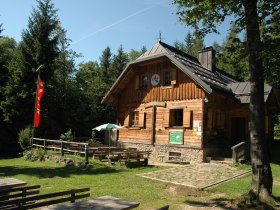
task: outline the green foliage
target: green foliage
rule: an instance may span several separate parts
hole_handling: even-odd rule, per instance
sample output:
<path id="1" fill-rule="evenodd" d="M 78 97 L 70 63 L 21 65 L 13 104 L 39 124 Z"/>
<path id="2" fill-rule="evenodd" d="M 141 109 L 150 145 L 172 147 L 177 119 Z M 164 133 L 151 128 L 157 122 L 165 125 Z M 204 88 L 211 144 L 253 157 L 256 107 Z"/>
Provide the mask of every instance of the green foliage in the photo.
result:
<path id="1" fill-rule="evenodd" d="M 18 140 L 20 145 L 23 150 L 29 150 L 31 147 L 31 142 L 32 132 L 32 128 L 33 127 L 29 126 L 19 132 L 19 140 Z"/>
<path id="2" fill-rule="evenodd" d="M 101 142 L 96 139 L 95 138 L 95 131 L 92 131 L 92 133 L 91 137 L 88 141 L 89 146 L 100 146 L 103 144 L 99 143 Z"/>
<path id="3" fill-rule="evenodd" d="M 280 89 L 280 70 L 279 65 L 280 43 L 280 28 L 279 24 L 280 14 L 279 9 L 278 12 L 274 12 L 271 16 L 271 19 L 264 21 L 261 25 L 261 35 L 263 46 L 263 64 L 265 72 L 265 78 L 268 83 L 274 87 Z"/>
<path id="4" fill-rule="evenodd" d="M 246 28 L 246 47 L 245 51 L 248 56 L 248 63 L 250 75 L 250 81 L 252 85 L 251 91 L 250 112 L 250 135 L 252 138 L 250 139 L 251 157 L 252 165 L 256 165 L 261 162 L 265 170 L 261 170 L 261 175 L 259 176 L 256 170 L 253 170 L 252 179 L 251 192 L 255 194 L 264 200 L 269 201 L 272 190 L 272 176 L 267 149 L 268 147 L 263 142 L 265 139 L 265 131 L 263 123 L 265 119 L 263 94 L 264 76 L 264 69 L 262 61 L 264 57 L 262 54 L 263 49 L 260 37 L 260 20 L 264 20 L 269 23 L 274 13 L 279 14 L 280 2 L 275 0 L 269 1 L 262 0 L 258 1 L 247 0 L 241 1 L 227 1 L 219 0 L 215 1 L 207 0 L 200 1 L 192 0 L 173 0 L 173 3 L 177 5 L 180 20 L 186 24 L 195 28 L 199 27 L 198 31 L 201 34 L 206 34 L 212 32 L 218 33 L 217 26 L 224 21 L 227 16 L 234 16 L 236 19 L 235 23 L 239 32 L 240 31 Z M 261 180 L 257 181 L 257 177 L 261 177 Z M 258 190 L 262 191 L 264 193 L 259 194 Z M 255 186 L 261 187 L 257 190 Z"/>
<path id="5" fill-rule="evenodd" d="M 146 47 L 144 45 L 140 51 L 134 50 L 136 49 L 131 49 L 129 53 L 128 52 L 129 61 L 133 61 L 135 60 L 140 56 L 147 51 Z"/>
<path id="6" fill-rule="evenodd" d="M 118 50 L 118 52 L 117 54 L 113 56 L 113 62 L 112 62 L 110 74 L 112 79 L 112 83 L 111 83 L 112 85 L 119 76 L 126 66 L 126 65 L 128 62 L 129 61 L 128 54 L 124 52 L 122 45 L 121 45 Z"/>
<path id="7" fill-rule="evenodd" d="M 279 115 L 275 116 L 274 124 L 275 122 L 274 131 L 274 140 L 280 140 L 280 116 Z"/>
<path id="8" fill-rule="evenodd" d="M 25 160 L 34 161 L 42 161 L 44 158 L 44 156 L 46 153 L 47 152 L 42 149 L 38 148 L 33 148 L 35 149 L 29 150 L 24 151 L 23 156 Z"/>
<path id="9" fill-rule="evenodd" d="M 57 192 L 70 189 L 74 186 L 78 188 L 90 187 L 92 196 L 97 197 L 108 194 L 118 196 L 128 200 L 134 200 L 141 203 L 138 209 L 155 209 L 168 204 L 174 209 L 181 209 L 185 207 L 181 204 L 191 201 L 196 204 L 205 205 L 205 209 L 209 208 L 209 204 L 213 205 L 213 201 L 221 202 L 226 200 L 231 201 L 235 198 L 244 195 L 250 187 L 251 175 L 247 176 L 225 182 L 204 191 L 199 191 L 182 186 L 165 183 L 140 177 L 136 174 L 152 172 L 157 170 L 166 169 L 166 167 L 161 167 L 129 168 L 114 166 L 109 166 L 100 162 L 96 162 L 91 159 L 89 160 L 93 167 L 85 168 L 69 167 L 51 162 L 34 162 L 26 161 L 22 158 L 18 158 L 4 159 L 0 159 L 1 171 L 7 175 L 14 174 L 14 178 L 24 180 L 28 183 L 35 183 L 41 186 L 43 195 L 45 193 Z M 274 179 L 273 196 L 280 197 L 280 188 L 278 181 L 280 178 L 280 164 L 272 164 Z M 275 154 L 279 156 L 277 150 Z"/>
<path id="10" fill-rule="evenodd" d="M 65 133 L 60 135 L 60 139 L 64 141 L 74 141 L 74 137 L 72 133 L 71 129 Z"/>
<path id="11" fill-rule="evenodd" d="M 237 26 L 233 24 L 229 33 L 222 45 L 223 46 L 218 46 L 217 44 L 214 46 L 217 53 L 216 60 L 216 64 L 217 68 L 223 70 L 231 75 L 235 76 L 236 79 L 240 81 L 248 81 L 249 77 L 249 71 L 247 61 L 247 53 L 245 49 L 246 48 L 245 44 L 239 37 Z"/>
<path id="12" fill-rule="evenodd" d="M 205 47 L 203 37 L 197 32 L 192 33 L 188 32 L 183 42 L 176 41 L 174 44 L 175 48 L 176 48 L 194 57 L 198 58 L 198 52 L 202 50 Z"/>
<path id="13" fill-rule="evenodd" d="M 22 39 L 18 44 L 14 39 L 1 36 L 0 39 L 0 135 L 8 137 L 8 133 L 16 144 L 18 142 L 17 133 L 33 121 L 37 77 L 39 73 L 35 71 L 41 64 L 40 76 L 44 83 L 45 93 L 41 101 L 41 115 L 39 128 L 36 131 L 36 135 L 45 138 L 55 139 L 59 138 L 60 134 L 71 128 L 75 135 L 80 136 L 90 136 L 92 127 L 104 122 L 113 121 L 115 118 L 116 112 L 115 108 L 100 103 L 102 99 L 125 67 L 128 62 L 134 59 L 146 51 L 144 46 L 140 51 L 132 50 L 130 54 L 125 52 L 121 45 L 116 55 L 112 54 L 109 46 L 104 50 L 99 61 L 93 61 L 76 65 L 74 59 L 80 55 L 69 49 L 71 41 L 67 37 L 66 32 L 62 27 L 55 7 L 52 0 L 38 0 L 29 18 L 27 27 L 23 30 Z"/>
<path id="14" fill-rule="evenodd" d="M 16 133 L 23 128 L 33 120 L 35 93 L 36 95 L 36 82 L 38 73 L 34 71 L 41 65 L 43 65 L 41 69 L 41 77 L 45 83 L 46 96 L 48 95 L 49 91 L 48 81 L 53 77 L 53 73 L 56 68 L 55 61 L 58 56 L 58 36 L 60 22 L 57 20 L 56 10 L 50 0 L 38 0 L 38 7 L 34 9 L 28 22 L 28 28 L 23 31 L 22 36 L 22 41 L 17 46 L 12 58 L 8 64 L 9 73 L 8 74 L 6 86 L 4 87 L 5 99 L 1 104 L 1 107 L 6 121 L 13 125 Z M 44 116 L 48 113 L 46 110 L 45 101 L 47 97 L 43 97 L 41 104 L 41 125 L 44 120 Z"/>

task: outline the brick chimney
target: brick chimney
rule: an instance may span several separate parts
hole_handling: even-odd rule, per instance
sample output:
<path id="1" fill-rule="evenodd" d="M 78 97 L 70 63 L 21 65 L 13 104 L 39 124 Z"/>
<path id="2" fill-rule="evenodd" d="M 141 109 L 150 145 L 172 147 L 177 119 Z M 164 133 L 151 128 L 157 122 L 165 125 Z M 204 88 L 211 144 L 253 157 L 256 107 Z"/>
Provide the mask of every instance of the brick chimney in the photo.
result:
<path id="1" fill-rule="evenodd" d="M 207 47 L 202 50 L 203 51 L 198 52 L 199 54 L 199 61 L 202 66 L 210 71 L 213 71 L 213 63 L 215 56 L 215 49 L 214 51 L 213 47 Z"/>

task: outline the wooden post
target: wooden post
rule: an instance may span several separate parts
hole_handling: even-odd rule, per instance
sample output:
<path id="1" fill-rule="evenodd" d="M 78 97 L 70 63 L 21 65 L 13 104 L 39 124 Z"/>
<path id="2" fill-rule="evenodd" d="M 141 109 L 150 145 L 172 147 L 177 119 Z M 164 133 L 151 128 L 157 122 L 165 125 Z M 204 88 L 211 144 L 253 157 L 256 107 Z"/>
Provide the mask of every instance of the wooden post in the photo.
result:
<path id="1" fill-rule="evenodd" d="M 44 139 L 44 151 L 46 151 L 46 139 Z"/>
<path id="2" fill-rule="evenodd" d="M 151 140 L 151 144 L 154 145 L 155 141 L 155 130 L 156 124 L 155 126 L 156 122 L 156 106 L 153 106 L 152 109 L 152 127 Z"/>
<path id="3" fill-rule="evenodd" d="M 61 156 L 64 156 L 64 145 L 62 140 L 61 143 Z"/>
<path id="4" fill-rule="evenodd" d="M 75 201 L 75 192 L 72 192 L 71 195 L 71 201 L 69 202 L 74 203 Z"/>
<path id="5" fill-rule="evenodd" d="M 85 148 L 85 161 L 87 165 L 88 163 L 88 145 L 86 143 Z"/>

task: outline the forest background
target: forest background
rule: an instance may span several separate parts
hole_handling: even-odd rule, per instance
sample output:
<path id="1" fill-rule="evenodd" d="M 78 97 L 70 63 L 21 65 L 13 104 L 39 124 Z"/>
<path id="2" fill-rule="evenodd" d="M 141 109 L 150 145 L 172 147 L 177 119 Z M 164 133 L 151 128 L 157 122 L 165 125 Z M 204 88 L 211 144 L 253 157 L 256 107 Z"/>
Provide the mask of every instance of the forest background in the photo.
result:
<path id="1" fill-rule="evenodd" d="M 109 45 L 100 56 L 99 61 L 92 61 L 76 64 L 75 59 L 80 55 L 70 48 L 71 41 L 67 38 L 67 34 L 60 21 L 55 6 L 51 0 L 39 0 L 38 5 L 30 15 L 27 28 L 23 30 L 21 39 L 18 43 L 11 37 L 3 35 L 4 25 L 0 25 L 0 154 L 8 154 L 20 152 L 18 141 L 18 133 L 32 127 L 33 123 L 36 88 L 38 74 L 36 70 L 41 64 L 40 75 L 44 83 L 45 93 L 41 101 L 41 116 L 40 125 L 35 133 L 36 137 L 52 139 L 58 139 L 64 133 L 71 130 L 75 138 L 80 137 L 91 137 L 92 127 L 109 122 L 114 123 L 116 114 L 115 108 L 101 103 L 103 97 L 128 63 L 134 60 L 147 50 L 145 46 L 140 49 L 133 49 L 125 53 L 121 44 L 116 54 L 112 53 Z M 234 76 L 241 81 L 248 81 L 249 73 L 247 61 L 246 42 L 244 32 L 238 30 L 233 23 L 231 29 L 224 42 L 220 46 L 217 42 L 213 46 L 216 52 L 215 65 L 220 69 Z M 261 31 L 263 62 L 265 70 L 265 78 L 267 83 L 276 88 L 280 89 L 280 70 L 278 66 L 280 51 L 280 45 L 279 41 L 280 27 L 278 23 L 279 14 L 274 14 L 269 23 L 265 22 L 261 25 Z M 204 38 L 196 32 L 187 32 L 184 40 L 174 40 L 175 47 L 197 58 L 198 52 L 205 47 Z M 275 124 L 275 139 L 279 139 L 280 135 L 279 117 L 277 115 L 274 120 Z"/>

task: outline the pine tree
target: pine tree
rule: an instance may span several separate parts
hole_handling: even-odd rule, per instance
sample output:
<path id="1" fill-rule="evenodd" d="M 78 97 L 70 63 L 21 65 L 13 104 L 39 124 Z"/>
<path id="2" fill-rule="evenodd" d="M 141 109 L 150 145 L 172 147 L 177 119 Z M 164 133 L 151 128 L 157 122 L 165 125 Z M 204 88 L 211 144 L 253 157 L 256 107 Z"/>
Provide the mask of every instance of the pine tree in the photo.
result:
<path id="1" fill-rule="evenodd" d="M 135 60 L 140 56 L 147 51 L 146 47 L 144 45 L 140 51 L 134 50 L 136 49 L 131 49 L 129 53 L 128 52 L 128 57 L 129 61 L 133 61 Z"/>
<path id="2" fill-rule="evenodd" d="M 237 25 L 233 24 L 228 35 L 222 45 L 219 51 L 219 53 L 217 53 L 217 61 L 216 65 L 217 67 L 234 76 L 240 81 L 248 80 L 249 76 L 249 71 L 247 63 L 247 58 L 245 50 L 245 46 L 244 42 L 239 39 L 238 34 L 238 30 Z"/>
<path id="3" fill-rule="evenodd" d="M 259 27 L 260 19 L 265 19 L 270 21 L 273 14 L 275 12 L 279 13 L 280 2 L 275 0 L 267 1 L 244 0 L 242 1 L 212 1 L 206 0 L 200 1 L 178 0 L 173 0 L 173 3 L 178 5 L 178 13 L 181 21 L 190 26 L 195 27 L 199 26 L 202 34 L 217 32 L 217 25 L 223 22 L 227 16 L 231 15 L 237 17 L 237 21 L 236 22 L 240 28 L 246 30 L 246 48 L 248 55 L 248 63 L 249 67 L 251 88 L 250 91 L 250 104 L 249 108 L 250 112 L 250 145 L 252 169 L 252 183 L 250 192 L 253 197 L 258 197 L 261 201 L 268 202 L 273 202 L 272 193 L 272 187 L 273 179 L 268 154 L 268 146 L 265 140 L 264 120 L 264 70 L 262 60 L 263 60 Z"/>
<path id="4" fill-rule="evenodd" d="M 110 69 L 112 62 L 112 55 L 110 47 L 106 47 L 104 51 L 102 52 L 102 56 L 100 58 L 100 70 L 102 79 L 104 82 L 104 83 L 109 85 L 110 83 Z"/>
<path id="5" fill-rule="evenodd" d="M 111 68 L 110 75 L 111 75 L 110 78 L 112 79 L 111 84 L 112 85 L 119 76 L 126 66 L 129 60 L 128 55 L 128 54 L 124 52 L 122 45 L 121 45 L 118 50 L 118 51 L 117 55 L 114 55 L 113 58 L 112 64 L 110 70 Z"/>
<path id="6" fill-rule="evenodd" d="M 205 46 L 204 45 L 204 41 L 202 36 L 196 31 L 192 34 L 189 31 L 187 34 L 184 40 L 184 42 L 175 41 L 174 45 L 176 49 L 180 49 L 179 50 L 184 52 L 194 57 L 198 58 L 198 52 L 202 50 Z"/>
<path id="7" fill-rule="evenodd" d="M 33 122 L 34 105 L 36 89 L 37 73 L 35 70 L 42 64 L 40 75 L 44 82 L 45 90 L 45 94 L 41 102 L 41 111 L 42 121 L 47 115 L 49 107 L 46 107 L 52 103 L 48 103 L 51 97 L 49 94 L 54 87 L 49 84 L 49 82 L 53 76 L 56 68 L 57 68 L 57 60 L 59 57 L 58 43 L 61 29 L 59 20 L 57 18 L 57 12 L 51 0 L 37 0 L 38 7 L 33 9 L 28 21 L 28 25 L 27 29 L 23 30 L 22 36 L 22 40 L 17 47 L 12 60 L 9 64 L 9 77 L 7 85 L 5 89 L 5 102 L 1 105 L 5 116 L 5 120 L 13 124 L 16 134 L 17 132 Z"/>
<path id="8" fill-rule="evenodd" d="M 268 83 L 274 87 L 280 89 L 280 71 L 279 66 L 280 44 L 280 27 L 279 22 L 280 16 L 280 12 L 275 12 L 271 15 L 271 19 L 268 21 L 264 20 L 262 23 L 261 28 L 261 36 L 263 44 L 263 62 L 265 74 L 265 78 Z"/>

